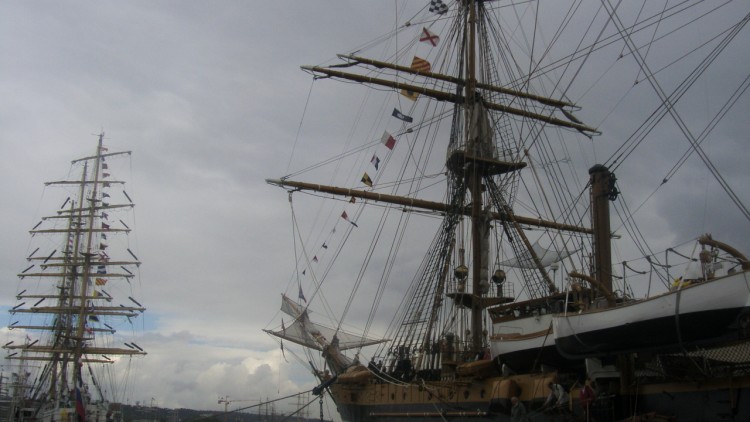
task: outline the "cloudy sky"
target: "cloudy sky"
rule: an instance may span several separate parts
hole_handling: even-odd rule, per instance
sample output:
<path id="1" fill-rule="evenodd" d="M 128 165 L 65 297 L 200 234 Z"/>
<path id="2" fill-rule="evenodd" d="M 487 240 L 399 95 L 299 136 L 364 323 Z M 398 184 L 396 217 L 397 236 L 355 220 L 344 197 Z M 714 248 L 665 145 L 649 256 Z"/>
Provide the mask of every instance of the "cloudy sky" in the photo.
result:
<path id="1" fill-rule="evenodd" d="M 323 63 L 394 28 L 402 2 L 268 1 L 99 1 L 4 1 L 0 6 L 0 193 L 4 199 L 0 212 L 0 310 L 16 305 L 17 273 L 25 267 L 30 228 L 50 209 L 39 209 L 53 192 L 42 183 L 65 178 L 71 160 L 90 153 L 101 131 L 110 150 L 133 150 L 131 174 L 124 175 L 136 206 L 135 246 L 141 261 L 142 303 L 147 307 L 140 344 L 150 355 L 136 362 L 129 401 L 154 402 L 160 406 L 218 409 L 217 397 L 229 396 L 241 406 L 259 398 L 280 396 L 311 388 L 314 380 L 296 362 L 285 363 L 276 344 L 260 330 L 278 323 L 278 293 L 286 289 L 292 270 L 290 212 L 284 191 L 265 184 L 264 178 L 286 175 L 312 79 L 298 65 Z M 708 230 L 750 252 L 746 221 L 731 207 L 712 205 L 727 198 L 697 160 L 692 161 L 695 171 L 683 171 L 661 200 L 652 200 L 640 213 L 654 213 L 646 228 L 662 234 L 665 240 L 684 241 Z M 747 156 L 748 99 L 742 96 L 705 148 L 741 198 L 749 199 Z M 747 34 L 742 32 L 724 65 L 698 85 L 698 111 L 685 111 L 687 117 L 713 115 L 748 73 Z M 623 166 L 619 180 L 632 188 L 624 194 L 637 206 L 656 188 L 663 175 L 676 161 L 668 152 L 688 147 L 683 136 L 664 137 L 638 166 Z M 634 122 L 584 110 L 580 114 L 618 136 L 628 136 L 637 126 Z M 336 97 L 316 89 L 319 107 L 341 105 Z M 306 127 L 316 140 L 323 139 L 326 130 L 312 122 Z M 748 11 L 741 4 L 726 15 L 733 21 Z M 290 168 L 301 167 L 304 157 L 297 151 Z M 609 151 L 601 146 L 596 158 L 609 157 Z M 336 125 L 336 119 L 322 115 L 321 120 Z"/>

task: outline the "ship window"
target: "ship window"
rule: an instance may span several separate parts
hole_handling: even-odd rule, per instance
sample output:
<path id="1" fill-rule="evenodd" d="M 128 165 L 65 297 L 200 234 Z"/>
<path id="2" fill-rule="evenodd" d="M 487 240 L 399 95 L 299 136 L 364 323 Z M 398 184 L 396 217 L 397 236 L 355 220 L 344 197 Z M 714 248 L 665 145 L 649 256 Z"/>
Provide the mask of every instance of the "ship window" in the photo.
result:
<path id="1" fill-rule="evenodd" d="M 391 400 L 395 400 L 395 394 L 393 393 L 391 393 Z"/>
<path id="2" fill-rule="evenodd" d="M 480 398 L 484 398 L 485 392 L 485 391 L 483 388 L 480 392 Z"/>
<path id="3" fill-rule="evenodd" d="M 464 398 L 467 399 L 468 399 L 468 398 L 470 394 L 471 393 L 467 390 L 465 390 L 464 393 Z"/>

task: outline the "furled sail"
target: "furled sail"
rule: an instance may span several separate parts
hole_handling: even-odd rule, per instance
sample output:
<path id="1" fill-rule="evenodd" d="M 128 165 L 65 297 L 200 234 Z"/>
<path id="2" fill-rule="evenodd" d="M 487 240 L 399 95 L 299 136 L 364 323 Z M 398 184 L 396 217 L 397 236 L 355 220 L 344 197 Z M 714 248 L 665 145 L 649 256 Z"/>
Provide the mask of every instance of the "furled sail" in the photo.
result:
<path id="1" fill-rule="evenodd" d="M 531 247 L 541 263 L 542 267 L 547 267 L 556 262 L 558 262 L 577 251 L 565 251 L 559 252 L 543 247 L 537 243 L 536 243 Z M 537 268 L 536 264 L 530 253 L 528 251 L 524 251 L 515 258 L 501 262 L 500 265 L 509 267 L 530 269 Z"/>
<path id="2" fill-rule="evenodd" d="M 267 333 L 272 335 L 315 350 L 323 351 L 329 344 L 338 345 L 338 349 L 344 350 L 367 346 L 381 343 L 385 341 L 384 339 L 373 339 L 348 333 L 321 325 L 310 321 L 307 310 L 287 297 L 286 295 L 282 294 L 282 300 L 281 311 L 294 318 L 293 324 L 286 326 L 282 325 L 282 329 L 277 331 L 271 330 L 263 330 Z"/>

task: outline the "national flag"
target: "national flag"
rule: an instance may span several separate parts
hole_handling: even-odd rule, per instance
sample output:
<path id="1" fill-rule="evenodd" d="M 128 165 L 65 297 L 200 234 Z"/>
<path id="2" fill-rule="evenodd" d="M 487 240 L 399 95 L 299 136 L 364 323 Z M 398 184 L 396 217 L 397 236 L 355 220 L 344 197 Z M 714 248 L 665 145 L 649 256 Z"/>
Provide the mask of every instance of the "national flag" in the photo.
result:
<path id="1" fill-rule="evenodd" d="M 110 183 L 108 182 L 103 182 L 102 186 L 106 188 L 106 187 L 110 187 Z"/>
<path id="2" fill-rule="evenodd" d="M 109 207 L 109 203 L 102 202 L 102 206 L 105 207 Z"/>
<path id="3" fill-rule="evenodd" d="M 111 196 L 107 193 L 105 191 L 102 195 L 103 198 L 108 198 Z"/>
<path id="4" fill-rule="evenodd" d="M 100 150 L 103 152 L 109 151 L 108 150 L 108 148 L 103 146 L 99 148 L 101 149 Z"/>
<path id="5" fill-rule="evenodd" d="M 100 250 L 104 250 L 109 246 L 105 244 L 103 244 L 105 243 L 100 243 Z"/>
<path id="6" fill-rule="evenodd" d="M 314 256 L 312 260 L 313 262 L 317 263 L 318 261 L 318 260 L 317 256 Z"/>
<path id="7" fill-rule="evenodd" d="M 106 163 L 102 163 L 102 169 L 108 169 L 108 164 Z"/>
<path id="8" fill-rule="evenodd" d="M 102 278 L 96 278 L 95 281 L 96 285 L 103 286 L 101 285 L 106 285 L 107 281 L 106 279 Z"/>
<path id="9" fill-rule="evenodd" d="M 408 123 L 412 123 L 413 122 L 413 118 L 402 113 L 398 110 L 399 109 L 394 108 L 392 114 L 392 116 L 397 118 Z"/>
<path id="10" fill-rule="evenodd" d="M 98 265 L 97 268 L 97 274 L 105 274 L 107 273 L 105 265 Z"/>
<path id="11" fill-rule="evenodd" d="M 448 6 L 445 4 L 440 0 L 431 0 L 430 3 L 429 11 L 440 15 L 445 14 L 448 10 Z"/>
<path id="12" fill-rule="evenodd" d="M 431 68 L 431 67 L 430 63 L 426 60 L 416 56 L 414 56 L 413 59 L 411 66 L 411 69 L 420 72 L 429 72 Z"/>
<path id="13" fill-rule="evenodd" d="M 416 101 L 419 97 L 419 93 L 412 91 L 404 89 L 403 88 L 400 92 L 401 95 L 412 101 Z"/>
<path id="14" fill-rule="evenodd" d="M 77 384 L 75 390 L 75 401 L 76 413 L 78 417 L 78 422 L 86 422 L 85 408 L 80 388 Z"/>
<path id="15" fill-rule="evenodd" d="M 381 141 L 388 149 L 392 150 L 394 147 L 396 143 L 396 139 L 390 134 L 386 131 L 385 131 L 381 139 Z"/>
<path id="16" fill-rule="evenodd" d="M 104 251 L 100 251 L 99 254 L 100 260 L 104 262 L 108 262 L 110 258 L 106 252 Z"/>
<path id="17" fill-rule="evenodd" d="M 106 240 L 107 238 L 105 233 L 101 233 L 101 238 Z"/>
<path id="18" fill-rule="evenodd" d="M 373 187 L 373 183 L 369 175 L 365 172 L 361 180 L 363 183 L 369 187 Z"/>
<path id="19" fill-rule="evenodd" d="M 95 315 L 89 315 L 88 317 L 90 321 L 92 321 L 99 322 L 99 318 Z"/>
<path id="20" fill-rule="evenodd" d="M 346 212 L 347 211 L 344 211 L 341 216 L 342 218 L 351 224 L 356 227 L 358 227 L 358 225 L 354 222 L 349 220 L 349 218 Z"/>
<path id="21" fill-rule="evenodd" d="M 326 243 L 324 242 L 322 246 L 322 248 L 327 249 L 328 247 Z"/>
<path id="22" fill-rule="evenodd" d="M 437 46 L 439 39 L 438 35 L 435 34 L 430 31 L 427 28 L 423 27 L 422 33 L 420 36 L 419 41 L 424 42 L 430 43 L 433 46 Z"/>
<path id="23" fill-rule="evenodd" d="M 303 300 L 307 304 L 306 299 L 303 293 L 303 291 L 300 284 L 299 288 L 299 292 L 298 295 L 299 299 Z"/>
<path id="24" fill-rule="evenodd" d="M 93 328 L 89 327 L 85 327 L 85 331 L 89 334 L 93 334 L 94 331 Z"/>
<path id="25" fill-rule="evenodd" d="M 108 214 L 103 212 L 101 214 L 101 218 L 106 219 L 108 219 Z"/>
<path id="26" fill-rule="evenodd" d="M 110 173 L 103 173 L 103 177 L 105 178 L 110 177 Z"/>
<path id="27" fill-rule="evenodd" d="M 102 223 L 101 226 L 103 230 L 109 230 L 110 228 L 110 226 L 108 224 L 104 223 Z"/>
<path id="28" fill-rule="evenodd" d="M 349 201 L 349 203 L 356 203 L 356 199 L 355 197 L 351 197 Z M 335 233 L 335 227 L 333 232 Z"/>
<path id="29" fill-rule="evenodd" d="M 376 170 L 378 170 L 380 161 L 380 159 L 375 155 L 374 154 L 371 160 L 371 164 L 372 163 Z"/>

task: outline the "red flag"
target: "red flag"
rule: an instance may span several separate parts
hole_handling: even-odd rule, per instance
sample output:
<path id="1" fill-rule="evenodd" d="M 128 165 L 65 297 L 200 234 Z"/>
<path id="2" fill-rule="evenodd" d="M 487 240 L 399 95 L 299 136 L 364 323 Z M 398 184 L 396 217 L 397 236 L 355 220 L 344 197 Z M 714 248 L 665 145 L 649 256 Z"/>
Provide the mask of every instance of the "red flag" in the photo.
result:
<path id="1" fill-rule="evenodd" d="M 416 56 L 414 56 L 411 66 L 411 69 L 420 72 L 429 72 L 431 68 L 431 67 L 430 63 L 426 60 L 423 59 Z"/>
<path id="2" fill-rule="evenodd" d="M 381 141 L 388 149 L 392 150 L 394 147 L 396 143 L 396 139 L 390 134 L 386 131 L 385 131 L 381 139 Z"/>

